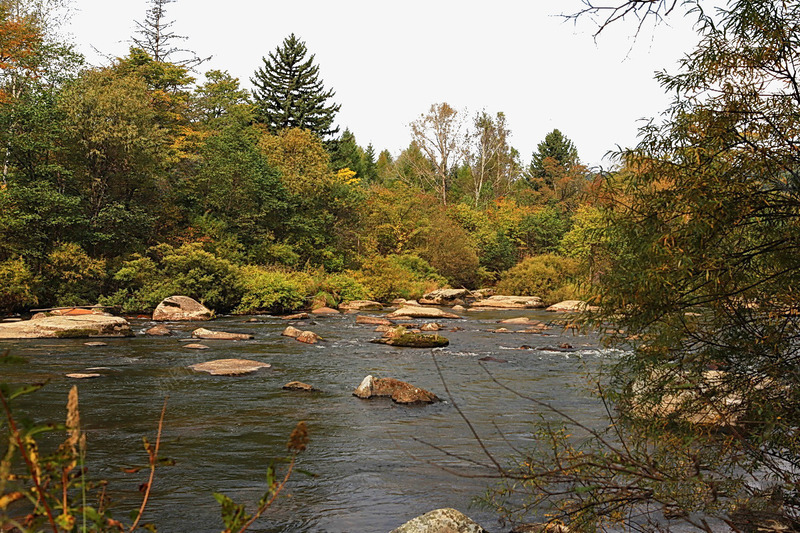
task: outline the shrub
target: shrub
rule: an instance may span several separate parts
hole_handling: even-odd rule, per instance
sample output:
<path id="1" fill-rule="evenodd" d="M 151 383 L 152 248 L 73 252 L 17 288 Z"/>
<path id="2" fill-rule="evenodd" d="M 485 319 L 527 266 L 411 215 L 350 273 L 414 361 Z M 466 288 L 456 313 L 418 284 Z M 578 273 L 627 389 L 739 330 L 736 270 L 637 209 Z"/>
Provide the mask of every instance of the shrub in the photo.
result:
<path id="1" fill-rule="evenodd" d="M 48 255 L 46 264 L 43 269 L 42 300 L 47 303 L 64 306 L 73 305 L 85 305 L 95 303 L 100 295 L 104 281 L 107 277 L 105 260 L 91 258 L 80 245 L 73 243 L 60 243 Z"/>
<path id="2" fill-rule="evenodd" d="M 168 296 L 177 294 L 189 296 L 218 311 L 229 311 L 238 305 L 242 295 L 242 277 L 239 268 L 229 261 L 204 250 L 200 243 L 189 243 L 177 248 L 164 244 L 149 249 L 146 256 L 136 255 L 124 264 L 114 275 L 114 280 L 120 288 L 109 297 L 100 299 L 103 304 L 120 306 L 124 312 L 151 312 L 159 302 Z"/>
<path id="3" fill-rule="evenodd" d="M 241 269 L 243 294 L 239 306 L 235 309 L 236 313 L 246 314 L 258 312 L 266 312 L 279 314 L 297 310 L 303 307 L 309 299 L 314 282 L 310 275 L 300 272 L 286 272 L 270 270 L 255 266 L 246 266 Z"/>
<path id="4" fill-rule="evenodd" d="M 497 286 L 497 291 L 506 294 L 533 296 L 539 296 L 545 303 L 550 304 L 566 299 L 572 299 L 580 295 L 574 283 L 574 279 L 578 272 L 578 263 L 573 259 L 550 254 L 527 258 L 506 272 Z"/>
<path id="5" fill-rule="evenodd" d="M 355 274 L 356 280 L 365 287 L 371 299 L 387 302 L 397 298 L 416 299 L 436 288 L 445 285 L 446 281 L 424 260 L 412 254 L 403 254 L 384 257 L 376 256 L 367 261 L 360 271 Z"/>
<path id="6" fill-rule="evenodd" d="M 14 259 L 0 262 L 0 312 L 6 313 L 23 308 L 27 306 L 36 305 L 38 301 L 34 293 L 36 282 L 35 278 L 28 268 L 22 258 Z"/>
<path id="7" fill-rule="evenodd" d="M 361 300 L 368 297 L 368 292 L 365 286 L 356 280 L 353 273 L 346 273 L 326 274 L 322 272 L 314 276 L 315 307 L 323 305 L 334 307 L 343 302 L 355 300 Z"/>

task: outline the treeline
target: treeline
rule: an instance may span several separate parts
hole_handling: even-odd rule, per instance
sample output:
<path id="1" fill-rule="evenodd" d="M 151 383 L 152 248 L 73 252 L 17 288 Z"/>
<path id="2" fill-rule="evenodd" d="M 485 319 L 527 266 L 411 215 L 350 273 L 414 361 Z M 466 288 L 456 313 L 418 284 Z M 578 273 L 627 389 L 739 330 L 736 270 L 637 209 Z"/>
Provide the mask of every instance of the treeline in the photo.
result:
<path id="1" fill-rule="evenodd" d="M 167 0 L 154 0 L 127 55 L 100 67 L 89 66 L 71 47 L 54 37 L 46 14 L 21 1 L 0 1 L 0 37 L 5 55 L 0 65 L 0 149 L 3 155 L 0 214 L 0 310 L 6 312 L 33 307 L 102 302 L 121 306 L 126 312 L 146 311 L 168 294 L 179 293 L 199 298 L 220 311 L 290 310 L 316 301 L 334 304 L 340 299 L 414 297 L 435 286 L 476 287 L 500 283 L 504 290 L 554 299 L 577 295 L 580 282 L 590 278 L 590 257 L 583 243 L 593 216 L 593 174 L 581 163 L 573 143 L 556 129 L 537 146 L 527 166 L 510 143 L 505 115 L 481 111 L 471 116 L 444 103 L 435 104 L 410 125 L 410 145 L 397 156 L 359 145 L 352 132 L 334 126 L 338 106 L 333 90 L 325 88 L 314 57 L 295 35 L 288 36 L 254 73 L 251 92 L 227 72 L 212 69 L 196 80 L 202 61 L 171 46 L 164 7 Z"/>

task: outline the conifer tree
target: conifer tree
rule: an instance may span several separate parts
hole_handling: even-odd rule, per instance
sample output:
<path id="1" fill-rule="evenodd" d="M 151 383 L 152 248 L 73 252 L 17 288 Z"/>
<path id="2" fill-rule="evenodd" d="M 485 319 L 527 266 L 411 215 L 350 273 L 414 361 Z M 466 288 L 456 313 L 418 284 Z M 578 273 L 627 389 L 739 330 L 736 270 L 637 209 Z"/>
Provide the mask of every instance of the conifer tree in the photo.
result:
<path id="1" fill-rule="evenodd" d="M 264 65 L 257 70 L 251 80 L 255 87 L 253 94 L 257 108 L 257 119 L 265 124 L 272 134 L 284 129 L 293 128 L 308 129 L 322 138 L 338 134 L 338 127 L 332 127 L 335 115 L 340 110 L 340 105 L 328 102 L 335 94 L 332 89 L 325 90 L 323 83 L 319 76 L 319 66 L 314 63 L 314 53 L 306 59 L 307 51 L 305 43 L 300 40 L 292 33 L 274 52 L 270 52 L 268 57 L 262 58 Z"/>

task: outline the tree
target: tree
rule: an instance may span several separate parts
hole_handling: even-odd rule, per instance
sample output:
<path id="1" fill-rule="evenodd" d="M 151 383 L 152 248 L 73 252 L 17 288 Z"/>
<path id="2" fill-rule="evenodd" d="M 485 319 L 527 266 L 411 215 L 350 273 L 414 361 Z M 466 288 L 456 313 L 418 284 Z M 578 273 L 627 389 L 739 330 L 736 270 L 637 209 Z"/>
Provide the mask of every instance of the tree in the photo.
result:
<path id="1" fill-rule="evenodd" d="M 641 530 L 667 530 L 679 522 L 702 531 L 797 530 L 800 525 L 799 463 L 800 375 L 798 368 L 800 255 L 800 154 L 795 145 L 800 126 L 800 77 L 795 67 L 800 61 L 800 6 L 797 1 L 734 0 L 710 15 L 696 8 L 701 42 L 682 61 L 678 74 L 658 74 L 662 86 L 676 95 L 663 123 L 645 126 L 637 147 L 620 153 L 624 173 L 609 179 L 602 239 L 598 239 L 607 267 L 596 275 L 602 312 L 596 319 L 611 322 L 624 333 L 615 338 L 624 350 L 603 390 L 605 399 L 620 407 L 609 434 L 590 430 L 591 442 L 578 448 L 568 435 L 549 432 L 551 460 L 531 456 L 511 477 L 516 486 L 529 488 L 530 506 L 547 500 L 575 530 L 610 529 L 623 525 Z M 615 9 L 659 9 L 671 2 L 626 2 Z M 683 2 L 698 7 L 702 2 Z"/>
<path id="2" fill-rule="evenodd" d="M 424 184 L 436 193 L 443 205 L 447 205 L 448 193 L 452 179 L 452 173 L 464 156 L 465 135 L 463 131 L 463 120 L 461 115 L 447 103 L 432 104 L 427 114 L 423 114 L 416 120 L 410 124 L 414 146 L 422 152 L 427 160 L 426 164 L 416 165 L 417 174 Z"/>
<path id="3" fill-rule="evenodd" d="M 507 194 L 513 182 L 517 179 L 519 171 L 519 165 L 517 161 L 517 151 L 510 146 L 508 142 L 510 131 L 507 126 L 505 115 L 499 111 L 494 118 L 484 111 L 480 111 L 474 118 L 473 129 L 469 135 L 469 151 L 467 155 L 467 162 L 469 166 L 470 185 L 469 189 L 476 207 L 487 200 L 487 189 L 491 193 L 491 199 Z"/>
<path id="4" fill-rule="evenodd" d="M 305 43 L 292 34 L 267 57 L 262 58 L 263 66 L 257 69 L 251 81 L 255 87 L 253 94 L 256 103 L 258 120 L 266 125 L 267 129 L 274 134 L 285 129 L 297 128 L 309 130 L 322 138 L 336 134 L 340 128 L 332 126 L 340 105 L 327 102 L 335 96 L 334 90 L 325 90 L 323 83 L 319 76 L 319 66 L 314 63 L 314 53 L 306 59 L 307 51 Z"/>
<path id="5" fill-rule="evenodd" d="M 578 163 L 578 152 L 572 141 L 561 133 L 558 129 L 555 129 L 546 135 L 544 140 L 537 145 L 537 149 L 532 155 L 532 159 L 529 168 L 529 175 L 533 177 L 544 177 L 548 175 L 547 160 L 551 159 L 558 165 L 567 169 L 570 168 Z"/>
<path id="6" fill-rule="evenodd" d="M 166 21 L 166 6 L 176 0 L 150 0 L 150 6 L 147 11 L 143 22 L 135 21 L 137 28 L 136 32 L 139 36 L 131 39 L 135 46 L 143 50 L 151 56 L 153 60 L 160 63 L 165 62 L 171 62 L 183 67 L 192 68 L 211 58 L 200 59 L 194 52 L 174 46 L 174 41 L 187 39 L 186 36 L 177 35 L 172 29 L 174 21 Z M 190 53 L 191 57 L 178 60 L 173 56 L 179 53 Z"/>

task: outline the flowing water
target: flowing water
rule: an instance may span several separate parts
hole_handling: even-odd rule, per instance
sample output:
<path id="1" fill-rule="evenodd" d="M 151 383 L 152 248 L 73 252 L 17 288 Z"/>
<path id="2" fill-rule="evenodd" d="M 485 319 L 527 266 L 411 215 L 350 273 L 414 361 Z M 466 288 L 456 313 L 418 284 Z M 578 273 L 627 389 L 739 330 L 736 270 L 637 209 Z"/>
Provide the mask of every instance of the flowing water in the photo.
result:
<path id="1" fill-rule="evenodd" d="M 416 516 L 438 507 L 457 507 L 491 531 L 502 531 L 493 512 L 470 504 L 495 482 L 482 476 L 488 471 L 463 459 L 490 464 L 456 407 L 464 413 L 495 458 L 502 463 L 514 454 L 510 447 L 534 448 L 533 427 L 540 417 L 553 418 L 546 410 L 500 387 L 494 379 L 521 393 L 553 404 L 588 425 L 601 423 L 603 408 L 587 391 L 585 374 L 610 354 L 598 347 L 597 339 L 556 326 L 545 334 L 493 333 L 499 319 L 523 316 L 550 322 L 555 316 L 539 311 L 486 311 L 466 313 L 463 320 L 441 321 L 451 345 L 441 350 L 397 348 L 368 342 L 381 335 L 372 326 L 356 324 L 354 315 L 331 316 L 293 324 L 320 334 L 326 341 L 311 346 L 280 335 L 288 323 L 277 317 L 260 316 L 255 324 L 242 317 L 223 317 L 201 326 L 216 330 L 253 333 L 250 341 L 201 341 L 211 349 L 199 351 L 183 347 L 197 323 L 167 324 L 175 332 L 169 337 L 146 337 L 142 332 L 154 323 L 146 320 L 131 320 L 136 338 L 103 339 L 107 346 L 87 348 L 85 339 L 0 341 L 0 350 L 28 359 L 26 364 L 0 367 L 4 383 L 50 382 L 46 387 L 21 402 L 20 409 L 39 421 L 63 421 L 68 389 L 78 383 L 83 427 L 87 430 L 89 477 L 109 480 L 117 516 L 123 517 L 141 501 L 138 486 L 147 480 L 147 468 L 132 474 L 124 470 L 147 464 L 142 436 L 153 442 L 163 401 L 168 398 L 161 453 L 176 464 L 158 469 L 145 520 L 156 524 L 161 532 L 220 532 L 222 525 L 213 492 L 223 493 L 253 509 L 266 488 L 265 475 L 270 459 L 285 455 L 287 438 L 299 420 L 306 420 L 312 441 L 297 465 L 315 476 L 295 475 L 282 498 L 250 530 L 260 532 L 333 532 L 385 533 Z M 435 392 L 444 402 L 423 406 L 402 406 L 385 399 L 361 400 L 351 395 L 354 388 L 368 375 L 397 378 Z M 244 377 L 219 377 L 190 371 L 188 365 L 220 358 L 244 358 L 270 363 L 272 367 Z M 313 385 L 321 392 L 285 391 L 281 386 L 294 379 Z M 64 374 L 89 370 L 103 377 L 84 381 L 69 380 Z M 574 351 L 549 351 L 567 342 Z M 486 356 L 506 361 L 479 361 Z"/>

